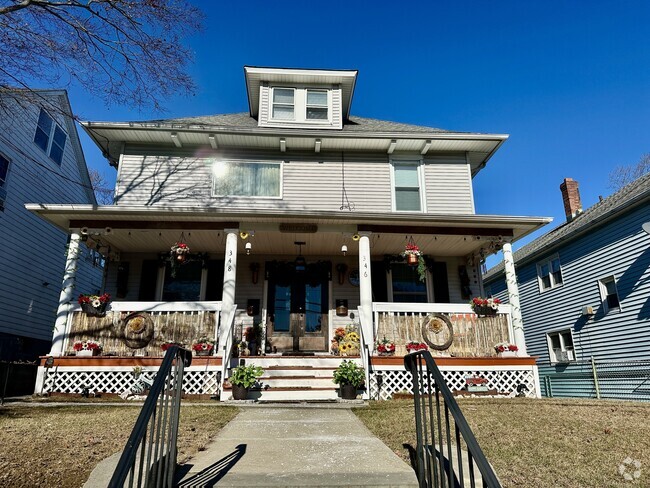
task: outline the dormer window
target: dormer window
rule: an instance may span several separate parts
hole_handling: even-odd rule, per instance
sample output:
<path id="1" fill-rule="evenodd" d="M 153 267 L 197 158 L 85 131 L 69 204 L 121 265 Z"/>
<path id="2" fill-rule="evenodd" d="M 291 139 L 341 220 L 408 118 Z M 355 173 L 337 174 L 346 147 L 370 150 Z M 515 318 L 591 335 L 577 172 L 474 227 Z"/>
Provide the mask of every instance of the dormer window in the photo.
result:
<path id="1" fill-rule="evenodd" d="M 307 89 L 306 112 L 306 118 L 309 120 L 328 120 L 328 93 L 324 90 L 313 90 Z"/>
<path id="2" fill-rule="evenodd" d="M 295 111 L 294 107 L 295 91 L 293 88 L 281 88 L 277 87 L 273 89 L 273 99 L 272 118 L 278 120 L 294 120 L 294 115 Z"/>

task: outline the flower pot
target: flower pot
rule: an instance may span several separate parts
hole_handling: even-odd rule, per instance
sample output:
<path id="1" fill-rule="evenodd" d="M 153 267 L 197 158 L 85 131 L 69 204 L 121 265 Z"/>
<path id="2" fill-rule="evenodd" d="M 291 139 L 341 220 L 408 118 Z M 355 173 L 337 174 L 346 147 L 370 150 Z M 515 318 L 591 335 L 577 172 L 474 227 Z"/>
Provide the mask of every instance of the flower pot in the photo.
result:
<path id="1" fill-rule="evenodd" d="M 394 351 L 390 352 L 378 352 L 378 355 L 381 356 L 394 356 Z"/>
<path id="2" fill-rule="evenodd" d="M 210 349 L 206 350 L 201 350 L 195 351 L 195 355 L 198 356 L 210 356 L 212 352 L 212 350 L 208 350 Z"/>
<path id="3" fill-rule="evenodd" d="M 406 261 L 409 266 L 417 266 L 419 262 L 419 259 L 417 255 L 415 254 L 407 254 L 406 257 Z"/>
<path id="4" fill-rule="evenodd" d="M 485 306 L 486 307 L 480 306 L 475 306 L 473 309 L 476 314 L 480 317 L 489 317 L 496 316 L 498 310 L 491 307 Z"/>
<path id="5" fill-rule="evenodd" d="M 186 256 L 185 253 L 179 253 L 181 254 L 176 254 L 176 260 L 179 264 L 183 264 L 186 260 Z"/>
<path id="6" fill-rule="evenodd" d="M 498 357 L 508 358 L 509 357 L 518 357 L 518 352 L 516 351 L 504 351 L 498 353 Z"/>
<path id="7" fill-rule="evenodd" d="M 352 400 L 356 399 L 357 393 L 357 387 L 353 385 L 348 384 L 344 384 L 340 386 L 340 390 L 341 398 L 347 400 Z"/>
<path id="8" fill-rule="evenodd" d="M 236 385 L 232 385 L 232 396 L 234 400 L 246 400 L 248 395 L 248 388 L 246 388 L 242 386 Z"/>
<path id="9" fill-rule="evenodd" d="M 90 357 L 99 355 L 100 350 L 96 349 L 85 349 L 77 351 L 76 352 L 76 356 L 85 357 Z"/>
<path id="10" fill-rule="evenodd" d="M 105 311 L 108 303 L 101 303 L 99 307 L 95 307 L 90 303 L 81 303 L 80 305 L 83 312 L 90 316 L 94 316 L 101 317 L 105 315 Z"/>

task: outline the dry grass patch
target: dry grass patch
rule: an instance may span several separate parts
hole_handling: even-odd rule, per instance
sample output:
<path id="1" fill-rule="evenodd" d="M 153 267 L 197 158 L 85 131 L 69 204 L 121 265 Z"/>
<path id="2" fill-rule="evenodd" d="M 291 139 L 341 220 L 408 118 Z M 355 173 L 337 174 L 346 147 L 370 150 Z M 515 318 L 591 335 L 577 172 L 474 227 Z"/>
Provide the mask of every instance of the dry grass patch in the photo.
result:
<path id="1" fill-rule="evenodd" d="M 98 462 L 123 448 L 140 411 L 138 406 L 99 406 L 65 406 L 59 407 L 13 406 L 0 409 L 0 486 L 23 487 L 46 486 L 69 487 L 81 487 Z M 182 463 L 198 451 L 203 449 L 222 427 L 236 415 L 238 408 L 216 406 L 184 406 L 181 411 L 178 450 L 178 461 Z"/>
<path id="2" fill-rule="evenodd" d="M 650 404 L 628 402 L 545 399 L 540 400 L 520 399 L 462 399 L 459 403 L 480 444 L 505 487 L 551 486 L 561 488 L 596 488 L 626 486 L 650 486 Z M 408 452 L 402 445 L 406 443 L 415 446 L 415 431 L 412 400 L 398 400 L 386 402 L 372 402 L 369 408 L 354 411 L 371 431 L 408 463 Z M 618 472 L 618 467 L 627 456 L 642 462 L 641 478 L 634 483 L 626 482 Z"/>

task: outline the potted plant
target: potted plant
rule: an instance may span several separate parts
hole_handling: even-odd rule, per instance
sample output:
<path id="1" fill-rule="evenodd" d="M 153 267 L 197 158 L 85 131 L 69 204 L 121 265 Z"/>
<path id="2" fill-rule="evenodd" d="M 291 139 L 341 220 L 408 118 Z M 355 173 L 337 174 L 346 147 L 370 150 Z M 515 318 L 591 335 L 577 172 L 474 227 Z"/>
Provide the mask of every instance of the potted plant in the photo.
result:
<path id="1" fill-rule="evenodd" d="M 201 337 L 193 344 L 192 348 L 194 351 L 196 356 L 209 356 L 212 352 L 214 350 L 214 346 L 215 342 L 207 337 Z"/>
<path id="2" fill-rule="evenodd" d="M 335 330 L 331 345 L 331 350 L 333 354 L 337 354 L 343 356 L 354 356 L 359 354 L 360 350 L 360 337 L 357 326 L 356 324 L 350 324 L 345 327 L 339 327 Z"/>
<path id="3" fill-rule="evenodd" d="M 102 345 L 98 342 L 91 340 L 86 341 L 76 341 L 73 345 L 73 349 L 76 353 L 77 356 L 94 356 L 99 355 L 102 349 Z"/>
<path id="4" fill-rule="evenodd" d="M 518 354 L 518 346 L 514 344 L 504 343 L 497 344 L 494 348 L 496 352 L 499 357 L 516 357 Z"/>
<path id="5" fill-rule="evenodd" d="M 502 302 L 497 298 L 491 298 L 474 297 L 470 303 L 472 309 L 479 317 L 484 316 L 493 316 L 497 314 L 499 305 Z"/>
<path id="6" fill-rule="evenodd" d="M 96 316 L 100 317 L 105 315 L 106 308 L 111 298 L 110 294 L 106 293 L 100 295 L 80 294 L 78 298 L 78 303 L 80 304 L 82 311 L 86 313 L 89 316 Z"/>
<path id="7" fill-rule="evenodd" d="M 357 390 L 364 382 L 365 374 L 363 368 L 359 366 L 351 360 L 343 360 L 334 372 L 333 383 L 340 385 L 341 396 L 343 399 L 350 400 L 356 399 Z"/>
<path id="8" fill-rule="evenodd" d="M 390 356 L 394 355 L 395 351 L 395 344 L 391 341 L 385 337 L 382 339 L 377 341 L 375 345 L 375 349 L 380 356 Z"/>
<path id="9" fill-rule="evenodd" d="M 410 353 L 422 350 L 428 350 L 428 348 L 427 344 L 423 342 L 413 341 L 409 341 L 406 345 L 407 352 Z"/>
<path id="10" fill-rule="evenodd" d="M 186 243 L 182 242 L 177 242 L 171 246 L 170 254 L 172 259 L 176 261 L 181 264 L 185 262 L 187 256 L 190 252 L 190 248 Z"/>
<path id="11" fill-rule="evenodd" d="M 256 382 L 259 377 L 263 375 L 263 370 L 261 367 L 253 365 L 242 365 L 233 369 L 229 378 L 229 381 L 232 386 L 232 396 L 234 400 L 246 400 L 249 390 Z"/>

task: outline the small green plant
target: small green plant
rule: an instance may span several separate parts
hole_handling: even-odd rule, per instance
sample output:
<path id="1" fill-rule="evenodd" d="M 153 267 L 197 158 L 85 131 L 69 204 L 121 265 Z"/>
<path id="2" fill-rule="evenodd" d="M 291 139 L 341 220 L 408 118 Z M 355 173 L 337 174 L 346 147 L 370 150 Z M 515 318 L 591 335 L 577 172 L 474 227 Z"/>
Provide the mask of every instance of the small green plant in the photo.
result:
<path id="1" fill-rule="evenodd" d="M 344 385 L 348 384 L 357 387 L 364 383 L 365 376 L 363 368 L 359 366 L 351 360 L 344 360 L 334 372 L 333 382 L 337 384 Z"/>
<path id="2" fill-rule="evenodd" d="M 238 386 L 246 388 L 251 388 L 259 377 L 263 375 L 263 368 L 252 365 L 246 366 L 239 366 L 234 369 L 230 375 L 229 380 L 232 385 Z"/>

